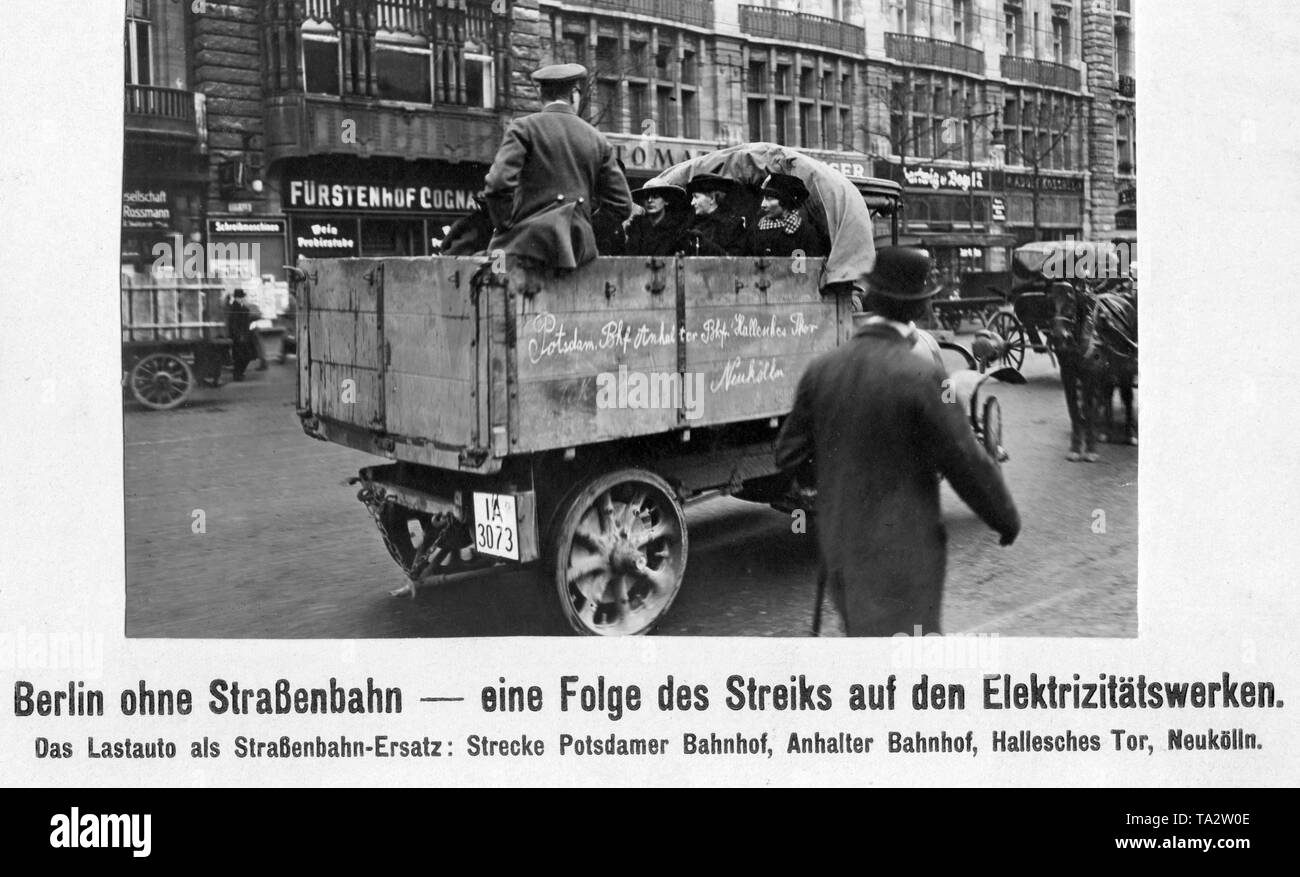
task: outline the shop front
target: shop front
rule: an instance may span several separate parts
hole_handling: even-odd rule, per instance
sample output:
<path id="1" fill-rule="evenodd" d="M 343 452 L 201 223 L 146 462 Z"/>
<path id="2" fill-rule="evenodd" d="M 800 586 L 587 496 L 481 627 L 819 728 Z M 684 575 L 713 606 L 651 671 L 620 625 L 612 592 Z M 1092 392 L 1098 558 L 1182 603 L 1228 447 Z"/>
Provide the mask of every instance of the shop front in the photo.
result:
<path id="1" fill-rule="evenodd" d="M 942 286 L 947 294 L 960 291 L 962 295 L 987 295 L 986 285 L 997 285 L 998 278 L 1007 270 L 1007 249 L 1015 241 L 1001 232 L 995 219 L 1006 208 L 1001 198 L 992 197 L 992 177 L 986 168 L 909 163 L 905 168 L 896 162 L 876 160 L 873 168 L 877 176 L 900 182 L 904 191 L 904 218 L 900 243 L 927 248 L 934 260 L 932 282 Z"/>
<path id="2" fill-rule="evenodd" d="M 717 150 L 718 144 L 713 142 L 657 137 L 642 137 L 609 133 L 605 135 L 613 150 L 616 159 L 622 162 L 629 187 L 634 190 L 674 165 Z"/>
<path id="3" fill-rule="evenodd" d="M 475 209 L 474 195 L 482 190 L 488 166 L 475 163 L 454 164 L 435 161 L 408 161 L 384 158 L 362 159 L 350 156 L 314 156 L 284 160 L 280 176 L 280 195 L 288 226 L 288 255 L 293 262 L 301 257 L 420 256 L 435 254 L 453 223 Z"/>
<path id="4" fill-rule="evenodd" d="M 1083 176 L 1042 173 L 1036 177 L 1032 173 L 996 172 L 994 183 L 997 189 L 1006 199 L 1007 231 L 1015 236 L 1019 245 L 1038 240 L 1083 239 L 1084 195 Z"/>

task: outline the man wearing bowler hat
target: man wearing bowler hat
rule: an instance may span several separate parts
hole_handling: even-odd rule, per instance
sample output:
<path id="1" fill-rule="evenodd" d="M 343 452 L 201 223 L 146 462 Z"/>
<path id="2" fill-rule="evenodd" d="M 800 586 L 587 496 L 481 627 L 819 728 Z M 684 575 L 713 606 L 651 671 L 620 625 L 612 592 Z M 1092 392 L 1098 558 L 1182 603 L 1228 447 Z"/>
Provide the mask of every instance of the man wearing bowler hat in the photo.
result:
<path id="1" fill-rule="evenodd" d="M 687 211 L 688 197 L 685 190 L 678 185 L 646 185 L 632 193 L 633 200 L 644 210 L 642 214 L 633 218 L 628 226 L 626 250 L 627 255 L 671 256 L 680 251 L 684 245 L 682 241 L 683 219 Z"/>
<path id="2" fill-rule="evenodd" d="M 532 74 L 544 104 L 542 111 L 517 119 L 509 127 L 486 178 L 487 203 L 496 229 L 488 251 L 500 250 L 558 268 L 576 268 L 599 255 L 591 215 L 598 209 L 620 224 L 630 216 L 632 204 L 625 177 L 605 136 L 577 115 L 587 71 L 578 63 L 545 66 Z"/>
<path id="3" fill-rule="evenodd" d="M 1001 545 L 1011 545 L 1020 531 L 1020 518 L 996 463 L 977 442 L 961 404 L 946 390 L 941 366 L 913 352 L 913 321 L 925 310 L 930 259 L 924 251 L 894 246 L 880 250 L 869 279 L 869 307 L 874 313 L 850 341 L 811 362 L 800 381 L 793 407 L 777 439 L 776 466 L 815 482 L 821 569 L 850 636 L 939 633 L 941 600 L 946 567 L 946 534 L 942 519 L 937 475 L 942 474 L 977 515 L 1001 536 Z"/>
<path id="4" fill-rule="evenodd" d="M 727 202 L 734 190 L 735 182 L 729 178 L 716 174 L 704 173 L 693 177 L 685 186 L 695 215 L 685 233 L 685 254 L 696 256 L 743 256 L 748 247 L 744 220 L 732 212 Z"/>
<path id="5" fill-rule="evenodd" d="M 807 257 L 819 257 L 826 255 L 826 249 L 817 233 L 798 211 L 809 196 L 809 192 L 801 179 L 792 175 L 771 172 L 762 185 L 761 215 L 754 225 L 749 244 L 750 256 L 765 256 L 789 257 L 797 253 Z"/>

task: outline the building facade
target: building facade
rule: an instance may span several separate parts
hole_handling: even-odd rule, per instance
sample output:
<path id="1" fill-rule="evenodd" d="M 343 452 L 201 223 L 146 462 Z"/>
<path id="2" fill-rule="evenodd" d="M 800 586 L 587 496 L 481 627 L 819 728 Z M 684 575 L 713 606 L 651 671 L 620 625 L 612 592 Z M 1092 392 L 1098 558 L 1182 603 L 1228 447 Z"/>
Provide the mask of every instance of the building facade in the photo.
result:
<path id="1" fill-rule="evenodd" d="M 1004 269 L 1008 245 L 1034 239 L 1132 234 L 1135 167 L 1131 1 L 1127 0 L 687 0 L 232 0 L 189 3 L 135 0 L 127 4 L 127 149 L 124 194 L 156 213 L 143 199 L 165 198 L 167 212 L 147 234 L 179 232 L 215 243 L 259 243 L 259 274 L 274 274 L 301 255 L 421 255 L 434 252 L 447 227 L 471 207 L 509 118 L 539 108 L 529 73 L 544 63 L 577 61 L 591 70 L 584 116 L 608 135 L 634 187 L 677 162 L 733 143 L 765 141 L 800 147 L 855 177 L 891 177 L 906 186 L 907 233 L 935 250 L 947 276 Z"/>

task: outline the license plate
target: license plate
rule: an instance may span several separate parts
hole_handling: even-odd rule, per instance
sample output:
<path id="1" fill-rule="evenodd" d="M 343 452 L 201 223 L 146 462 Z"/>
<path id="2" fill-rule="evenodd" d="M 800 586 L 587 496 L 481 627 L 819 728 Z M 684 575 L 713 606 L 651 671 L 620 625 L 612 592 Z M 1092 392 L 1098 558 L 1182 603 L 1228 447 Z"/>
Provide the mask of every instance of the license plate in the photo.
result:
<path id="1" fill-rule="evenodd" d="M 481 553 L 519 561 L 519 545 L 518 522 L 515 496 L 507 495 L 473 492 L 474 512 L 474 537 L 476 550 Z"/>

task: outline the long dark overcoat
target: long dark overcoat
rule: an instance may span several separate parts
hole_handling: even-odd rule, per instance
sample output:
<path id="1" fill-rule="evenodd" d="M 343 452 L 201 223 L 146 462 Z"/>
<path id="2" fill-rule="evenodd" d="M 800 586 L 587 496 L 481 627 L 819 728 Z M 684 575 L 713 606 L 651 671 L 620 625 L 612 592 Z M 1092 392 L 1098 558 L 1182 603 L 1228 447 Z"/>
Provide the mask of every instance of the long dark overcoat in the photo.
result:
<path id="1" fill-rule="evenodd" d="M 599 207 L 620 223 L 632 214 L 632 202 L 627 182 L 604 135 L 576 115 L 568 104 L 550 103 L 540 112 L 523 117 L 511 123 L 486 178 L 485 191 L 497 231 L 488 248 L 530 257 L 555 267 L 574 269 L 599 255 L 590 215 Z"/>
<path id="2" fill-rule="evenodd" d="M 962 405 L 946 401 L 941 367 L 913 352 L 911 342 L 888 323 L 863 327 L 849 342 L 813 361 L 800 380 L 793 409 L 778 436 L 775 461 L 780 469 L 796 473 L 811 464 L 817 484 L 816 529 L 829 590 L 842 612 L 849 636 L 873 636 L 938 632 L 946 559 L 946 534 L 941 515 L 937 474 L 942 473 L 965 502 L 993 529 L 1011 539 L 1019 532 L 1019 515 L 994 461 L 977 443 Z"/>

